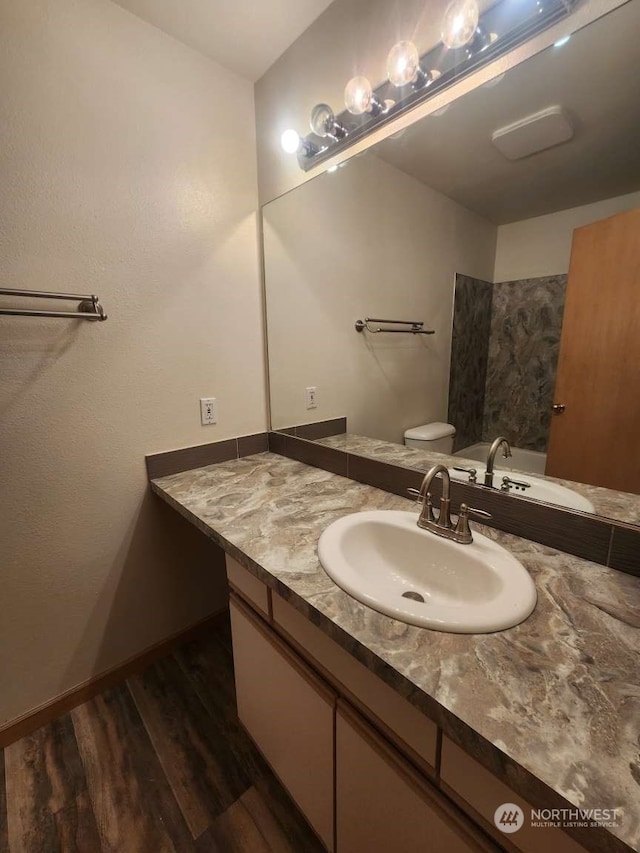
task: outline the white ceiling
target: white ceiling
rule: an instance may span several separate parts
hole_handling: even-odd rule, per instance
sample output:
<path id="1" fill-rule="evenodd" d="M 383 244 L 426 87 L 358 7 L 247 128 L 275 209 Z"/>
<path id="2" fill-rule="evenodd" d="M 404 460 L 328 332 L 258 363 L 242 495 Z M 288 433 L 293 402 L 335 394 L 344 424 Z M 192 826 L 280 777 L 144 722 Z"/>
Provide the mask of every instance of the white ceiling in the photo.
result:
<path id="1" fill-rule="evenodd" d="M 221 0 L 114 0 L 117 4 L 232 71 L 252 81 L 258 80 L 274 62 L 330 4 L 331 0 Z"/>

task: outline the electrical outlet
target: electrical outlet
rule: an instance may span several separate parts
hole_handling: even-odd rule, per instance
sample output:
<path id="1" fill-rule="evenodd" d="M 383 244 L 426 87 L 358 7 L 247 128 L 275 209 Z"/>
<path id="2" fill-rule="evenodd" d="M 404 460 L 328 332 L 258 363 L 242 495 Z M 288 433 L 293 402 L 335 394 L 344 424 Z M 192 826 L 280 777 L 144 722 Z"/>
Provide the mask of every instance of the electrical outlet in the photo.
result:
<path id="1" fill-rule="evenodd" d="M 317 407 L 317 386 L 311 386 L 306 388 L 306 409 L 313 409 Z"/>
<path id="2" fill-rule="evenodd" d="M 208 425 L 217 423 L 217 398 L 200 398 L 201 422 L 202 425 Z"/>

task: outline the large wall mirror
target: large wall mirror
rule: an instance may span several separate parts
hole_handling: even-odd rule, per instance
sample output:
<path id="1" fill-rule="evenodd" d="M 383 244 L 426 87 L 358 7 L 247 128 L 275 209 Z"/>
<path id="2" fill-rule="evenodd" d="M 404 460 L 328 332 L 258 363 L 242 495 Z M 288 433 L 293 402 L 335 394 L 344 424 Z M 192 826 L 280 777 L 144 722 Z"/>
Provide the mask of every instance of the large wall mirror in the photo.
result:
<path id="1" fill-rule="evenodd" d="M 481 478 L 490 442 L 503 434 L 514 448 L 512 459 L 498 458 L 496 488 L 640 524 L 640 216 L 640 0 L 631 0 L 573 35 L 569 41 L 541 53 L 404 130 L 263 207 L 266 299 L 272 429 L 287 430 L 315 422 L 334 422 L 316 440 L 357 453 L 415 467 L 420 454 L 445 453 L 450 468 L 477 468 Z M 576 496 L 576 503 L 554 497 L 554 486 L 562 486 Z"/>

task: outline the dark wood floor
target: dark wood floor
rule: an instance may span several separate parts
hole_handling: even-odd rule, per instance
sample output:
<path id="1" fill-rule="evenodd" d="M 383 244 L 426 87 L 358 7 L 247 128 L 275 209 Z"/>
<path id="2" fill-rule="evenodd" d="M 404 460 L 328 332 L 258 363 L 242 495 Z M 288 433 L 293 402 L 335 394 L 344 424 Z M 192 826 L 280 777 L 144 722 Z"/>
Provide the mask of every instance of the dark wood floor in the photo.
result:
<path id="1" fill-rule="evenodd" d="M 156 853 L 188 851 L 226 853 L 315 853 L 323 848 L 240 727 L 236 715 L 229 625 L 222 619 L 204 636 L 186 645 L 123 684 L 104 693 L 0 752 L 0 853 L 55 853 L 61 851 L 124 853 Z"/>

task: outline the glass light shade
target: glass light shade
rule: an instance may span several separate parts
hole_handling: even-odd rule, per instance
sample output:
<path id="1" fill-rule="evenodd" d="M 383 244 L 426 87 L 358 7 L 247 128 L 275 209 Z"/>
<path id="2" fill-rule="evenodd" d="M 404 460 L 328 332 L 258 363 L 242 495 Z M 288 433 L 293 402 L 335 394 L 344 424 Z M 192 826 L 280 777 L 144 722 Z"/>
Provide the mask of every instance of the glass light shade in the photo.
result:
<path id="1" fill-rule="evenodd" d="M 332 136 L 335 123 L 335 116 L 330 106 L 326 104 L 318 104 L 312 109 L 310 125 L 312 131 L 318 136 L 323 137 Z"/>
<path id="2" fill-rule="evenodd" d="M 387 75 L 390 82 L 397 87 L 403 87 L 413 82 L 417 77 L 419 70 L 419 54 L 415 45 L 409 41 L 401 41 L 394 45 L 388 55 L 387 60 Z"/>
<path id="3" fill-rule="evenodd" d="M 454 49 L 462 47 L 473 39 L 478 26 L 479 16 L 479 8 L 476 0 L 453 0 L 444 13 L 442 28 L 442 42 L 447 48 Z"/>
<path id="4" fill-rule="evenodd" d="M 284 151 L 288 153 L 295 153 L 298 151 L 300 144 L 300 136 L 294 129 L 286 129 L 281 136 L 281 145 Z"/>
<path id="5" fill-rule="evenodd" d="M 367 78 L 363 76 L 355 76 L 347 84 L 344 91 L 344 98 L 346 107 L 349 112 L 355 115 L 360 115 L 371 111 L 372 107 L 373 95 L 371 84 Z"/>

